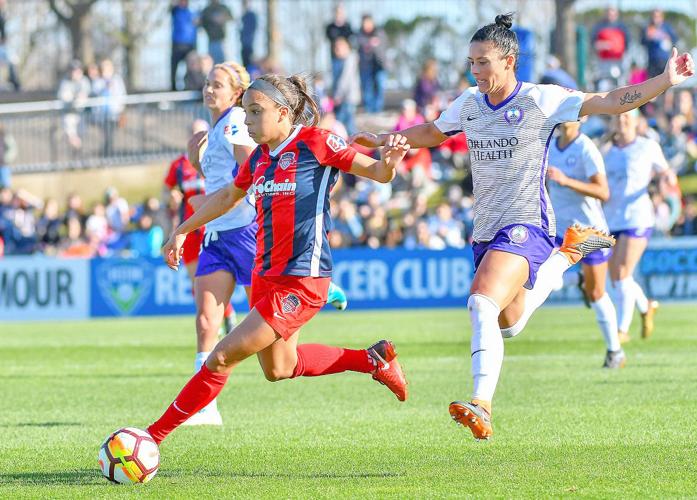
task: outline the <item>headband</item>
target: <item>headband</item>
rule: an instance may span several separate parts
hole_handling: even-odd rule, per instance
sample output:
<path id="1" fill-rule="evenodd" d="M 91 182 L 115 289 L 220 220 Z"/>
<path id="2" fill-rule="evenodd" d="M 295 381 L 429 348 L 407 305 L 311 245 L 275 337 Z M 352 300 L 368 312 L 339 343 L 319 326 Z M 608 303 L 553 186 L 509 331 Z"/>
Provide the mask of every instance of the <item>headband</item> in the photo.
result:
<path id="1" fill-rule="evenodd" d="M 215 66 L 219 67 L 224 70 L 231 76 L 232 76 L 239 86 L 242 86 L 242 82 L 241 77 L 239 73 L 236 68 L 229 64 L 223 63 L 222 63 Z"/>
<path id="2" fill-rule="evenodd" d="M 255 79 L 248 88 L 249 89 L 255 90 L 260 92 L 279 105 L 287 108 L 292 111 L 292 107 L 284 95 L 277 87 L 263 79 Z"/>

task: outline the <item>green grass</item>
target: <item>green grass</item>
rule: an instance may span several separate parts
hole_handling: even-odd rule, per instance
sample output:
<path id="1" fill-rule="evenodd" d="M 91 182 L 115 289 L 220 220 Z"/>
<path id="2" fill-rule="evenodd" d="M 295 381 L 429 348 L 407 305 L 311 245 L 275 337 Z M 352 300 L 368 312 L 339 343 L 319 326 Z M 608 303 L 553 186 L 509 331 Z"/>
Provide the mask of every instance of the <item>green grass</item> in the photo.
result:
<path id="1" fill-rule="evenodd" d="M 410 383 L 410 401 L 402 404 L 367 375 L 353 373 L 275 383 L 266 382 L 255 360 L 249 359 L 234 373 L 219 400 L 225 422 L 224 428 L 180 428 L 163 444 L 161 470 L 149 485 L 115 486 L 100 477 L 96 461 L 98 445 L 109 432 L 124 425 L 144 427 L 160 414 L 190 375 L 193 358 L 192 317 L 55 323 L 3 324 L 0 330 L 0 498 L 9 498 L 289 498 L 440 498 L 539 497 L 630 498 L 693 496 L 697 491 L 697 386 L 695 313 L 693 305 L 665 305 L 659 312 L 657 335 L 647 342 L 636 339 L 627 346 L 628 367 L 620 371 L 601 370 L 604 348 L 591 311 L 580 308 L 545 308 L 537 314 L 521 337 L 506 342 L 506 358 L 494 408 L 495 438 L 489 442 L 475 442 L 468 431 L 452 424 L 447 411 L 448 402 L 469 396 L 469 322 L 465 310 L 321 314 L 304 331 L 302 340 L 360 347 L 386 336 L 395 340 Z"/>

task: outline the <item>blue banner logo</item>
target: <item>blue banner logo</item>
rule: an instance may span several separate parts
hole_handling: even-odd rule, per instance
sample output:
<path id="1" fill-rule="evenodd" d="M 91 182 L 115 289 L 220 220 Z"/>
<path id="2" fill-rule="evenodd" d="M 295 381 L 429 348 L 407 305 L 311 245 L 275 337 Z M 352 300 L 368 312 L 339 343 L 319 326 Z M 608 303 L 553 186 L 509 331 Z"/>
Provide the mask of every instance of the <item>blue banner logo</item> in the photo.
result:
<path id="1" fill-rule="evenodd" d="M 106 260 L 100 262 L 95 269 L 98 289 L 104 301 L 116 314 L 125 316 L 135 314 L 146 300 L 150 294 L 153 282 L 152 277 L 154 273 L 151 265 L 147 261 L 121 260 Z"/>

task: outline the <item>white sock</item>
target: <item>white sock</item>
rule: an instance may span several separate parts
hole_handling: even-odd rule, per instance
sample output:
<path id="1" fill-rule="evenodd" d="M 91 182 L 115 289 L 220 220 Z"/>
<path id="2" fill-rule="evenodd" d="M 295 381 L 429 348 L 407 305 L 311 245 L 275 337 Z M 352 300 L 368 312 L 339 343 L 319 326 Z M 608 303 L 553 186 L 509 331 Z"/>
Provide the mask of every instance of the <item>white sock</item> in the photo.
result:
<path id="1" fill-rule="evenodd" d="M 471 351 L 472 359 L 471 363 L 474 386 L 472 399 L 478 399 L 486 401 L 492 401 L 502 365 L 504 347 L 500 329 L 498 323 L 499 307 L 492 298 L 479 294 L 472 294 L 468 301 L 468 306 L 472 328 Z"/>
<path id="2" fill-rule="evenodd" d="M 597 321 L 606 344 L 607 351 L 616 351 L 621 349 L 618 335 L 617 322 L 617 315 L 612 301 L 606 292 L 601 298 L 596 301 L 591 303 L 591 306 L 595 312 Z"/>
<path id="3" fill-rule="evenodd" d="M 196 352 L 195 363 L 195 373 L 198 373 L 204 364 L 210 354 L 210 352 L 198 352 L 197 354 Z"/>
<path id="4" fill-rule="evenodd" d="M 632 277 L 632 281 L 634 286 L 636 305 L 637 308 L 641 314 L 647 314 L 649 306 L 649 301 L 640 285 Z"/>
<path id="5" fill-rule="evenodd" d="M 568 273 L 564 273 L 561 281 L 564 287 L 571 287 L 578 286 L 580 280 L 581 272 L 570 272 Z"/>
<path id="6" fill-rule="evenodd" d="M 628 332 L 631 325 L 635 302 L 636 302 L 634 281 L 631 276 L 622 280 L 613 282 L 613 301 L 615 305 L 617 316 L 618 329 L 623 332 Z"/>
<path id="7" fill-rule="evenodd" d="M 197 352 L 195 359 L 195 373 L 198 373 L 202 367 L 205 363 L 207 359 L 211 352 Z M 201 411 L 206 410 L 217 411 L 217 403 L 215 398 Z"/>
<path id="8" fill-rule="evenodd" d="M 518 334 L 523 330 L 534 311 L 541 306 L 555 287 L 559 287 L 563 280 L 563 274 L 570 266 L 566 257 L 559 253 L 555 253 L 548 258 L 539 268 L 535 284 L 532 290 L 526 290 L 524 310 L 520 318 L 515 325 L 501 330 L 502 334 L 505 338 L 513 337 Z"/>

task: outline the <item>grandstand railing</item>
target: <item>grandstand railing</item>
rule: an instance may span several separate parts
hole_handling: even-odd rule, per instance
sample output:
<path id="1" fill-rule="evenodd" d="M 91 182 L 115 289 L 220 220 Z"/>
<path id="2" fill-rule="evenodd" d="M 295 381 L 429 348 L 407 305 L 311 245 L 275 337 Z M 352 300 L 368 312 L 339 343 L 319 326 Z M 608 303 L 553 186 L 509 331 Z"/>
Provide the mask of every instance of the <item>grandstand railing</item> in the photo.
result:
<path id="1" fill-rule="evenodd" d="M 141 163 L 170 157 L 185 151 L 192 121 L 196 118 L 208 118 L 208 114 L 202 105 L 200 92 L 184 92 L 152 93 L 110 98 L 106 97 L 90 98 L 71 105 L 60 100 L 26 103 L 0 104 L 0 123 L 8 134 L 13 136 L 17 144 L 18 154 L 11 166 L 14 173 L 40 172 L 99 167 L 117 164 L 121 165 Z M 81 144 L 68 140 L 71 130 L 80 138 Z"/>

